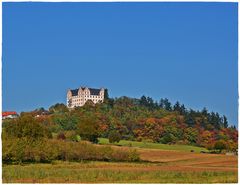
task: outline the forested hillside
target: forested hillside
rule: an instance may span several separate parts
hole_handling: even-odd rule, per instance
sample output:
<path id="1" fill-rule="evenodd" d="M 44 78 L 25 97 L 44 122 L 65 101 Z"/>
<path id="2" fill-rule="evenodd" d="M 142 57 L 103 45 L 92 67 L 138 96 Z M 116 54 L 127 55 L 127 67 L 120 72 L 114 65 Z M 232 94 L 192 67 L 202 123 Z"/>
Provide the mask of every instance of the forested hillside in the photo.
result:
<path id="1" fill-rule="evenodd" d="M 184 105 L 177 102 L 173 105 L 166 99 L 162 99 L 156 103 L 152 98 L 143 96 L 139 99 L 126 97 L 122 97 L 113 99 L 106 96 L 104 103 L 95 105 L 89 101 L 82 107 L 78 107 L 73 110 L 69 110 L 64 104 L 57 104 L 50 107 L 48 111 L 42 108 L 29 112 L 21 113 L 21 117 L 25 115 L 31 115 L 39 122 L 47 127 L 50 133 L 57 133 L 59 138 L 69 137 L 73 140 L 77 140 L 77 136 L 80 136 L 82 140 L 88 140 L 97 143 L 99 137 L 109 138 L 113 142 L 123 139 L 127 140 L 153 142 L 167 144 L 186 144 L 206 147 L 209 149 L 214 149 L 234 151 L 237 149 L 237 143 L 238 133 L 235 127 L 229 127 L 226 116 L 221 116 L 215 112 L 209 112 L 205 107 L 202 111 L 197 111 L 190 109 L 186 109 Z M 10 122 L 19 120 L 9 120 L 3 124 L 8 127 Z M 69 136 L 64 136 L 64 131 L 71 131 Z"/>

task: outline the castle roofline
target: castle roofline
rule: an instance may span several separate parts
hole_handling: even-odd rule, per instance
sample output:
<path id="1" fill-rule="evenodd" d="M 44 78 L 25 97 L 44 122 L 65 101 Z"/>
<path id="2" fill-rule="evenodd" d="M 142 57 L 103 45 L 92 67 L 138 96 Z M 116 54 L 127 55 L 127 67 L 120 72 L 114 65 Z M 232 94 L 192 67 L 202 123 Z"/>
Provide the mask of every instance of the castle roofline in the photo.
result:
<path id="1" fill-rule="evenodd" d="M 71 90 L 70 88 L 70 90 L 72 94 L 72 96 L 78 96 L 78 92 L 81 88 L 84 92 L 87 88 L 90 92 L 90 95 L 99 95 L 101 90 L 104 90 L 104 88 L 96 89 L 98 88 L 91 88 L 85 87 L 81 87 L 77 89 L 73 89 Z"/>

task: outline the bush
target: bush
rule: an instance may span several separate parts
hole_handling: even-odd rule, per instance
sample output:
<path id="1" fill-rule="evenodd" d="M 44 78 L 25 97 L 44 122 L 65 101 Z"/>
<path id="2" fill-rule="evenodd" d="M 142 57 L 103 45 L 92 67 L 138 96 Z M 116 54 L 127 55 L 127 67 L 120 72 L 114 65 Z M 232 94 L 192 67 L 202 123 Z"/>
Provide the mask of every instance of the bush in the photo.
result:
<path id="1" fill-rule="evenodd" d="M 77 132 L 73 130 L 71 131 L 66 131 L 64 132 L 66 137 L 66 140 L 71 141 L 79 142 L 81 140 L 80 136 L 75 133 Z"/>
<path id="2" fill-rule="evenodd" d="M 164 135 L 160 140 L 161 143 L 166 144 L 170 144 L 176 142 L 176 138 L 173 134 L 169 133 L 168 133 Z"/>
<path id="3" fill-rule="evenodd" d="M 119 132 L 115 131 L 111 131 L 109 134 L 108 138 L 110 143 L 112 143 L 117 142 L 117 143 L 121 140 L 121 136 Z"/>
<path id="4" fill-rule="evenodd" d="M 61 132 L 57 135 L 57 139 L 61 140 L 59 139 L 64 140 L 66 139 L 66 138 L 65 134 L 62 132 Z"/>
<path id="5" fill-rule="evenodd" d="M 46 140 L 29 140 L 29 138 L 15 138 L 13 139 L 3 140 L 3 152 L 2 159 L 4 163 L 11 162 L 15 162 L 19 163 L 26 162 L 49 162 L 53 160 L 56 160 L 58 156 L 58 152 L 57 147 L 56 145 L 53 145 Z"/>
<path id="6" fill-rule="evenodd" d="M 67 140 L 71 140 L 72 137 L 76 135 L 76 134 L 75 130 L 70 130 L 72 131 L 65 131 L 64 133 L 66 137 Z"/>
<path id="7" fill-rule="evenodd" d="M 139 161 L 140 159 L 140 157 L 137 151 L 136 150 L 135 148 L 134 150 L 130 150 L 128 155 L 129 159 L 129 161 Z"/>

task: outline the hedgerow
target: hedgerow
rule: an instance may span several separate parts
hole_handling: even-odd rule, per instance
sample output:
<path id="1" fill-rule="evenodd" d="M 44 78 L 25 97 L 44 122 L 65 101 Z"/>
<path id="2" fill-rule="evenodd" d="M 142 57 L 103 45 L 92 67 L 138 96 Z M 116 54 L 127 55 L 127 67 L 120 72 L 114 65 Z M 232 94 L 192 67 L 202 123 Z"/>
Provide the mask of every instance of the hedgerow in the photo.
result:
<path id="1" fill-rule="evenodd" d="M 28 138 L 11 138 L 3 140 L 3 150 L 2 157 L 3 163 L 11 163 L 34 162 L 51 162 L 55 160 L 72 161 L 92 160 L 105 161 L 127 161 L 131 162 L 139 160 L 139 154 L 135 151 L 137 150 L 127 149 L 113 148 L 109 146 L 98 146 L 84 141 L 78 142 L 50 139 L 35 140 L 31 140 Z"/>

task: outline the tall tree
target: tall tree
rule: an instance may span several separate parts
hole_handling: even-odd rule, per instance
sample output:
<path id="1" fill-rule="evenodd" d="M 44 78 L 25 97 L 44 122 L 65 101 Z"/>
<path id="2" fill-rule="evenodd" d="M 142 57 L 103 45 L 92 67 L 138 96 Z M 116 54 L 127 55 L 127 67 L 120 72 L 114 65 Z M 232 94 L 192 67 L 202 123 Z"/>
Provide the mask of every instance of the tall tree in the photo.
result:
<path id="1" fill-rule="evenodd" d="M 108 100 L 109 98 L 108 89 L 104 89 L 104 100 Z"/>
<path id="2" fill-rule="evenodd" d="M 180 108 L 180 113 L 181 115 L 185 115 L 187 111 L 184 104 L 182 104 Z"/>
<path id="3" fill-rule="evenodd" d="M 168 99 L 166 97 L 164 100 L 164 108 L 169 111 L 173 110 L 172 109 L 172 106 Z"/>
<path id="4" fill-rule="evenodd" d="M 225 115 L 223 117 L 223 124 L 224 128 L 228 128 L 228 121 Z"/>
<path id="5" fill-rule="evenodd" d="M 151 108 L 152 110 L 154 107 L 154 102 L 152 98 L 151 97 L 147 97 L 147 107 Z"/>
<path id="6" fill-rule="evenodd" d="M 145 106 L 149 105 L 148 104 L 148 102 L 146 96 L 143 95 L 140 99 L 140 105 Z"/>
<path id="7" fill-rule="evenodd" d="M 177 101 L 173 107 L 174 112 L 175 111 L 178 111 L 180 114 L 181 110 L 180 103 Z"/>
<path id="8" fill-rule="evenodd" d="M 201 112 L 202 115 L 207 117 L 208 115 L 208 110 L 206 108 L 205 106 Z"/>
<path id="9" fill-rule="evenodd" d="M 159 103 L 159 107 L 162 108 L 164 108 L 164 100 L 165 99 L 161 98 Z"/>

